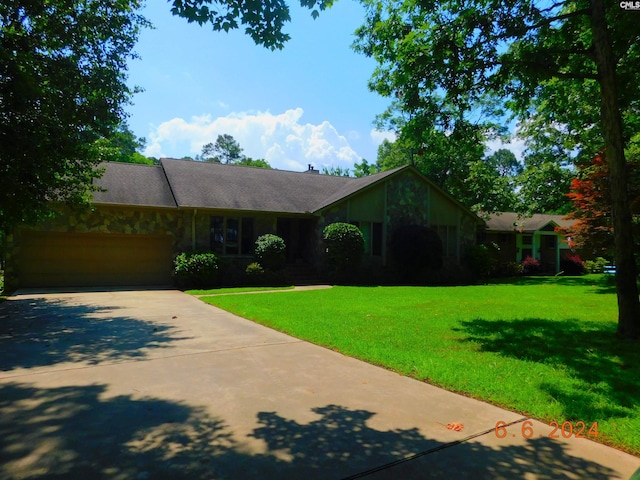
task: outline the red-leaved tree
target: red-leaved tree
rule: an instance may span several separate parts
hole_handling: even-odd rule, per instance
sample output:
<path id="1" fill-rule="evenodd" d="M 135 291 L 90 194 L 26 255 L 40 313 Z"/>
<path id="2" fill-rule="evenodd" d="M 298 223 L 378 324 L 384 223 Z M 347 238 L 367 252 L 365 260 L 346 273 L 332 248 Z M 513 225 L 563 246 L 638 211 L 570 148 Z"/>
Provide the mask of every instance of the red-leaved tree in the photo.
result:
<path id="1" fill-rule="evenodd" d="M 573 203 L 574 211 L 566 216 L 566 218 L 578 220 L 573 226 L 563 232 L 570 236 L 577 247 L 590 256 L 602 256 L 608 259 L 613 260 L 613 230 L 608 165 L 602 152 L 592 159 L 590 165 L 578 165 L 578 176 L 571 181 L 570 191 L 567 195 Z M 630 206 L 634 220 L 634 239 L 637 247 L 640 237 L 640 163 L 630 160 L 627 164 Z"/>

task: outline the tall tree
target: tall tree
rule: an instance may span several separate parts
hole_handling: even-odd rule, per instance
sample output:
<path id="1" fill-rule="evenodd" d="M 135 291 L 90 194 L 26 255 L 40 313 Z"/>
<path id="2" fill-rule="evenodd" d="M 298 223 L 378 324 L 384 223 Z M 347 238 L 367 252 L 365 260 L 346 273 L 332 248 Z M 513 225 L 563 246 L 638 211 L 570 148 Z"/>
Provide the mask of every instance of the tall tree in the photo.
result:
<path id="1" fill-rule="evenodd" d="M 370 85 L 378 92 L 396 99 L 414 122 L 425 119 L 451 125 L 463 118 L 474 115 L 487 97 L 504 102 L 504 106 L 521 115 L 526 115 L 533 99 L 538 97 L 549 80 L 588 83 L 598 95 L 600 106 L 598 125 L 610 172 L 611 199 L 615 244 L 616 277 L 618 301 L 618 333 L 627 338 L 638 338 L 640 334 L 640 312 L 632 236 L 632 223 L 627 191 L 623 113 L 640 101 L 638 61 L 640 56 L 640 23 L 634 15 L 613 2 L 607 7 L 604 0 L 576 0 L 516 2 L 501 0 L 470 2 L 464 0 L 406 1 L 363 0 L 367 12 L 365 24 L 357 30 L 356 49 L 376 59 L 378 65 Z"/>
<path id="2" fill-rule="evenodd" d="M 413 165 L 424 175 L 464 204 L 470 207 L 474 202 L 475 194 L 469 190 L 467 180 L 469 176 L 471 164 L 482 160 L 486 148 L 483 142 L 484 137 L 477 127 L 466 122 L 459 122 L 452 132 L 446 132 L 426 124 L 424 130 L 419 123 L 407 122 L 398 133 L 399 137 L 394 143 L 384 139 L 378 149 L 377 165 L 383 171 L 403 165 Z"/>
<path id="3" fill-rule="evenodd" d="M 554 158 L 549 158 L 537 151 L 526 156 L 524 160 L 524 167 L 518 178 L 518 203 L 515 208 L 517 212 L 526 215 L 535 213 L 566 214 L 571 211 L 572 205 L 567 196 L 569 192 L 571 181 L 575 175 L 572 170 L 562 165 Z"/>
<path id="4" fill-rule="evenodd" d="M 103 137 L 108 138 L 124 117 L 123 108 L 133 91 L 126 83 L 127 61 L 135 56 L 132 52 L 140 29 L 148 24 L 137 12 L 140 7 L 139 0 L 70 0 L 30 1 L 7 0 L 0 4 L 0 230 L 7 230 L 23 221 L 33 221 L 46 214 L 50 201 L 80 201 L 86 198 L 92 181 L 99 173 L 95 168 L 99 160 L 92 149 L 94 142 Z"/>
<path id="5" fill-rule="evenodd" d="M 226 164 L 232 164 L 238 162 L 244 158 L 243 150 L 233 136 L 228 134 L 218 135 L 215 143 L 209 143 L 203 146 L 201 156 L 202 161 Z"/>
<path id="6" fill-rule="evenodd" d="M 107 137 L 100 138 L 94 142 L 93 147 L 96 156 L 102 161 L 133 163 L 152 165 L 156 162 L 152 159 L 144 156 L 139 152 L 144 148 L 146 143 L 146 138 L 137 138 L 124 121 L 120 126 Z"/>
<path id="7" fill-rule="evenodd" d="M 466 180 L 467 188 L 472 198 L 469 207 L 475 211 L 481 211 L 486 213 L 510 211 L 515 210 L 517 180 L 522 171 L 522 166 L 511 151 L 504 149 L 500 149 L 483 159 L 472 162 L 469 168 L 469 174 Z"/>
<path id="8" fill-rule="evenodd" d="M 360 163 L 355 162 L 354 167 L 354 177 L 359 178 L 381 172 L 381 170 L 377 163 L 369 164 L 367 160 L 363 158 Z"/>

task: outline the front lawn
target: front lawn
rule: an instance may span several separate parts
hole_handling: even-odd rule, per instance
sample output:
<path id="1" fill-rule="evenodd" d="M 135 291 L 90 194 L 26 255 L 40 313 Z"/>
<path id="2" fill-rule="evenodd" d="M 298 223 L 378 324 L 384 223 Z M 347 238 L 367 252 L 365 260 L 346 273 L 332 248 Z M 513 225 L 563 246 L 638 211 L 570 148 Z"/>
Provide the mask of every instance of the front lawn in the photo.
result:
<path id="1" fill-rule="evenodd" d="M 327 290 L 293 292 L 286 295 L 274 293 L 204 297 L 205 301 L 270 327 L 421 380 L 495 404 L 547 422 L 583 422 L 588 428 L 598 422 L 598 440 L 640 456 L 640 350 L 638 342 L 624 342 L 615 337 L 617 310 L 614 288 L 605 276 L 540 277 L 480 286 L 450 287 L 337 287 Z"/>
<path id="2" fill-rule="evenodd" d="M 184 292 L 193 295 L 221 295 L 233 293 L 242 293 L 259 292 L 279 290 L 290 290 L 294 288 L 293 286 L 281 286 L 277 287 L 229 287 L 209 289 L 204 290 L 200 289 L 187 290 Z"/>

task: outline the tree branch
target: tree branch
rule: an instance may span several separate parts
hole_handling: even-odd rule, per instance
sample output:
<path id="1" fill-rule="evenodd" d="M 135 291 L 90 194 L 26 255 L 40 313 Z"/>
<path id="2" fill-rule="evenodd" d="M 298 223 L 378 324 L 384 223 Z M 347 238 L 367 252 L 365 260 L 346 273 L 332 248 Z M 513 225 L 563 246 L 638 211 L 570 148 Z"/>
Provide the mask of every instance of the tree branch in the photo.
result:
<path id="1" fill-rule="evenodd" d="M 587 80 L 585 79 L 597 80 L 599 76 L 595 73 L 591 74 L 587 73 L 561 72 L 560 70 L 554 69 L 547 63 L 531 61 L 522 61 L 506 60 L 500 63 L 504 66 L 513 66 L 522 67 L 540 73 L 545 74 L 549 77 L 555 77 L 569 79 Z"/>
<path id="2" fill-rule="evenodd" d="M 587 15 L 590 13 L 590 9 L 583 9 L 552 17 L 548 18 L 528 28 L 528 30 L 536 29 L 542 26 L 550 24 L 556 21 L 562 20 L 583 15 Z"/>

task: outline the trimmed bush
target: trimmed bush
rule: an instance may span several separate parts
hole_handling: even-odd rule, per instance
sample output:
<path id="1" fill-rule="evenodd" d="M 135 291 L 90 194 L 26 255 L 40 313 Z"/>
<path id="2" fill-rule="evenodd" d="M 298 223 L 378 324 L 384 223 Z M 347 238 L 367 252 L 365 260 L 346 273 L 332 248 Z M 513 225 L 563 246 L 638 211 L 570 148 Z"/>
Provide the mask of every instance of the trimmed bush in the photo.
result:
<path id="1" fill-rule="evenodd" d="M 464 261 L 465 265 L 469 268 L 475 277 L 482 279 L 488 278 L 496 274 L 499 266 L 499 248 L 494 244 L 492 243 L 488 245 L 483 244 L 477 245 L 468 245 L 465 250 Z"/>
<path id="2" fill-rule="evenodd" d="M 364 238 L 359 228 L 351 224 L 341 222 L 338 222 L 327 225 L 323 231 L 323 238 L 326 248 L 328 263 L 338 270 L 344 270 L 359 266 L 364 250 Z"/>
<path id="3" fill-rule="evenodd" d="M 254 276 L 258 277 L 264 274 L 264 270 L 260 264 L 256 262 L 254 262 L 248 265 L 247 266 L 245 272 L 248 277 L 250 277 Z"/>
<path id="4" fill-rule="evenodd" d="M 520 263 L 514 262 L 510 262 L 505 265 L 504 269 L 503 274 L 507 276 L 515 276 L 522 275 L 524 271 L 523 269 L 523 265 Z"/>
<path id="5" fill-rule="evenodd" d="M 560 268 L 562 272 L 566 275 L 573 276 L 583 275 L 585 272 L 585 270 L 582 259 L 576 254 L 568 255 L 560 260 Z"/>
<path id="6" fill-rule="evenodd" d="M 584 262 L 584 268 L 586 273 L 593 274 L 600 274 L 604 273 L 605 269 L 609 262 L 606 258 L 600 257 L 595 258 L 597 259 L 592 260 L 588 260 Z"/>
<path id="7" fill-rule="evenodd" d="M 443 265 L 443 246 L 440 237 L 435 230 L 424 226 L 416 225 L 407 225 L 396 228 L 393 232 L 389 246 L 389 252 L 401 278 L 410 281 L 423 281 L 427 272 L 441 269 Z"/>
<path id="8" fill-rule="evenodd" d="M 522 262 L 522 270 L 525 275 L 530 275 L 539 273 L 540 269 L 540 262 L 536 259 L 531 256 L 527 256 Z"/>
<path id="9" fill-rule="evenodd" d="M 214 285 L 217 281 L 219 268 L 217 255 L 210 253 L 185 252 L 176 256 L 174 263 L 174 274 L 180 286 L 191 287 L 206 287 Z"/>
<path id="10" fill-rule="evenodd" d="M 279 236 L 272 234 L 266 234 L 259 237 L 256 241 L 254 254 L 259 263 L 265 270 L 276 271 L 280 270 L 285 266 L 286 258 L 285 254 L 286 250 L 286 246 L 284 240 Z"/>

